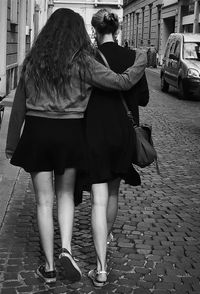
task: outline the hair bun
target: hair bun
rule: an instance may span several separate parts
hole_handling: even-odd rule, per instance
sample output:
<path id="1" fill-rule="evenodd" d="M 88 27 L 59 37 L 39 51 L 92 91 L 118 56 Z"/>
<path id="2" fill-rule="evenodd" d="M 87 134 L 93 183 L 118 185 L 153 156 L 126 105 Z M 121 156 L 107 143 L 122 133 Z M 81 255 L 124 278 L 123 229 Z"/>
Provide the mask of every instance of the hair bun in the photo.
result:
<path id="1" fill-rule="evenodd" d="M 117 19 L 117 18 L 114 13 L 106 13 L 104 16 L 104 22 L 107 23 L 112 23 L 116 21 Z"/>

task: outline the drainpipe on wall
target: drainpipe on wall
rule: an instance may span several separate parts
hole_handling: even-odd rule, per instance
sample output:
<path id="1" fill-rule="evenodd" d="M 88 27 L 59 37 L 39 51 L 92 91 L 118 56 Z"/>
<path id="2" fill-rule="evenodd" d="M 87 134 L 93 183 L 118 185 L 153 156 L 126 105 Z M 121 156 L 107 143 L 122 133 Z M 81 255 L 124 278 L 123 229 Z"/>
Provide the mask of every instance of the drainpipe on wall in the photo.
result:
<path id="1" fill-rule="evenodd" d="M 199 33 L 199 19 L 200 7 L 199 9 L 200 4 L 199 0 L 197 0 L 195 1 L 194 14 L 194 22 L 193 29 L 193 33 Z"/>
<path id="2" fill-rule="evenodd" d="M 34 39 L 38 36 L 39 30 L 39 16 L 40 8 L 38 4 L 35 5 L 34 18 Z"/>
<path id="3" fill-rule="evenodd" d="M 183 15 L 182 10 L 183 10 L 182 8 L 182 4 L 180 1 L 178 4 L 178 8 L 176 9 L 178 9 L 177 24 L 177 33 L 181 33 L 183 32 L 182 19 Z"/>
<path id="4" fill-rule="evenodd" d="M 0 61 L 1 59 L 0 66 L 0 96 L 5 96 L 6 92 L 6 54 L 7 36 L 7 0 L 3 0 L 5 1 L 0 1 L 0 37 L 1 35 L 0 42 Z"/>
<path id="5" fill-rule="evenodd" d="M 20 76 L 21 68 L 23 62 L 26 54 L 26 1 L 22 0 L 19 3 L 19 24 L 18 41 L 18 77 Z"/>

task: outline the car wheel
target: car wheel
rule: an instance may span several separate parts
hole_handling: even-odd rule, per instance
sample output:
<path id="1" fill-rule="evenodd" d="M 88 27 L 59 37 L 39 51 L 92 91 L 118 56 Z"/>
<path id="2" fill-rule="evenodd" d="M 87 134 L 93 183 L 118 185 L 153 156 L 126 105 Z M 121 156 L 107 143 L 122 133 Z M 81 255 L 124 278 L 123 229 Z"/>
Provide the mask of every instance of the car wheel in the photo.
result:
<path id="1" fill-rule="evenodd" d="M 188 99 L 188 94 L 185 88 L 184 87 L 183 82 L 181 79 L 179 82 L 179 97 L 180 99 L 184 99 L 184 100 Z"/>
<path id="2" fill-rule="evenodd" d="M 164 73 L 161 77 L 161 90 L 164 92 L 168 92 L 169 88 L 169 84 L 165 81 L 164 77 Z"/>

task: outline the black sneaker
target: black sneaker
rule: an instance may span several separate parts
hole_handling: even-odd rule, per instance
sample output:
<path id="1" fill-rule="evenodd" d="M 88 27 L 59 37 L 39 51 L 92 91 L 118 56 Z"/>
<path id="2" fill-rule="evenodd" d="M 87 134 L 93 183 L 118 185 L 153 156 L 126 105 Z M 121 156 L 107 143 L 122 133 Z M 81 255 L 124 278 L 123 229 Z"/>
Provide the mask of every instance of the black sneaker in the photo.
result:
<path id="1" fill-rule="evenodd" d="M 41 265 L 37 268 L 36 272 L 39 277 L 45 282 L 48 283 L 52 283 L 56 282 L 56 270 L 50 271 L 46 271 L 45 269 L 45 265 Z"/>
<path id="2" fill-rule="evenodd" d="M 81 279 L 82 275 L 80 268 L 78 266 L 70 253 L 67 249 L 63 248 L 62 249 L 61 253 L 59 256 L 60 262 L 63 267 L 65 271 L 65 279 L 70 280 L 68 281 L 74 282 L 78 281 Z"/>

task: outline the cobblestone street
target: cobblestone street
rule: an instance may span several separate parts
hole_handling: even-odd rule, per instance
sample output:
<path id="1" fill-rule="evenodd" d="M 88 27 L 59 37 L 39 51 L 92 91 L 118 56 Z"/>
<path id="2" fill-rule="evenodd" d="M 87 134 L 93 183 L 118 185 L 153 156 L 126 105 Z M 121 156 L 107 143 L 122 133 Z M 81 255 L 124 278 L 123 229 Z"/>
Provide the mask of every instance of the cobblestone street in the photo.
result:
<path id="1" fill-rule="evenodd" d="M 9 201 L 2 223 L 0 234 L 0 294 L 46 293 L 50 294 L 67 293 L 91 294 L 95 293 L 160 294 L 200 294 L 200 102 L 179 100 L 175 90 L 171 90 L 169 94 L 163 94 L 159 89 L 159 79 L 158 70 L 154 72 L 148 69 L 147 74 L 149 82 L 151 98 L 147 107 L 141 109 L 141 122 L 152 124 L 154 143 L 158 151 L 159 159 L 160 175 L 158 175 L 154 165 L 140 170 L 142 185 L 134 188 L 122 182 L 120 192 L 118 217 L 114 227 L 114 241 L 109 245 L 108 252 L 109 267 L 111 271 L 108 277 L 109 284 L 101 289 L 95 289 L 87 276 L 88 271 L 95 266 L 95 255 L 91 233 L 90 218 L 90 195 L 86 193 L 82 204 L 76 208 L 72 250 L 83 273 L 83 277 L 80 282 L 72 284 L 63 279 L 59 262 L 57 261 L 58 281 L 51 285 L 44 285 L 36 275 L 35 270 L 42 261 L 42 252 L 40 246 L 37 224 L 34 194 L 29 175 L 22 170 L 15 170 L 17 179 L 8 197 Z M 54 213 L 56 229 L 55 240 L 55 255 L 58 261 L 58 253 L 60 246 L 60 239 L 55 209 Z M 0 177 L 5 178 L 5 173 L 2 173 L 3 161 L 0 167 Z"/>

